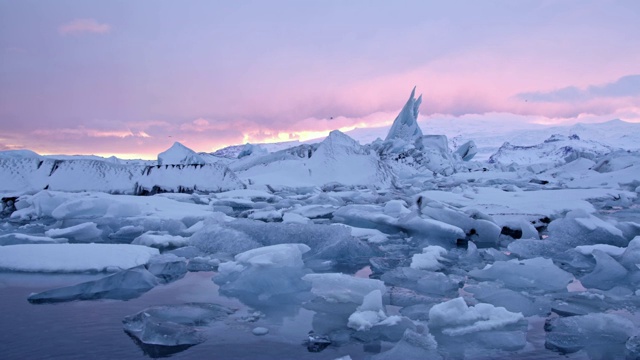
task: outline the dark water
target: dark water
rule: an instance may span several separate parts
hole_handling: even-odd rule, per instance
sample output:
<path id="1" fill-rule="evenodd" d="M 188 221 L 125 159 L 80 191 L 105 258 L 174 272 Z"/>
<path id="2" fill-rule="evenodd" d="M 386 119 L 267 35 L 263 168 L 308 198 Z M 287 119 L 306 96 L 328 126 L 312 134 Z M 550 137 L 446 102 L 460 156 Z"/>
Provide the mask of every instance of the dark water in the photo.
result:
<path id="1" fill-rule="evenodd" d="M 211 302 L 247 310 L 238 301 L 218 296 L 218 288 L 211 280 L 212 273 L 189 273 L 182 279 L 174 283 L 157 287 L 139 298 L 127 301 L 91 301 L 35 305 L 27 302 L 28 295 L 32 293 L 89 280 L 96 277 L 77 275 L 48 275 L 0 273 L 0 359 L 146 359 L 150 358 L 122 329 L 122 319 L 149 306 L 195 302 Z M 361 343 L 338 347 L 330 347 L 319 353 L 310 353 L 302 343 L 311 327 L 313 312 L 300 308 L 290 317 L 265 317 L 253 323 L 230 320 L 223 324 L 215 324 L 207 329 L 208 341 L 170 356 L 174 359 L 331 359 L 350 354 L 354 360 L 366 357 Z M 270 334 L 258 337 L 250 332 L 256 325 L 270 328 Z"/>

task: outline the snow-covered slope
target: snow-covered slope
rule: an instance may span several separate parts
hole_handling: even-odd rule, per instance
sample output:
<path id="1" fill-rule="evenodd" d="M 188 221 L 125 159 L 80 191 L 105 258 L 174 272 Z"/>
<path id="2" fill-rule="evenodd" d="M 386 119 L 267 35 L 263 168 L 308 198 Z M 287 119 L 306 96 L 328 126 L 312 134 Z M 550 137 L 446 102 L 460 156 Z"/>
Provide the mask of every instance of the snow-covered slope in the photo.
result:
<path id="1" fill-rule="evenodd" d="M 206 162 L 194 151 L 185 146 L 179 142 L 175 142 L 170 148 L 163 152 L 158 154 L 158 165 L 165 165 L 180 164 L 184 165 L 197 164 L 205 164 Z"/>
<path id="2" fill-rule="evenodd" d="M 191 192 L 195 191 L 206 192 L 219 192 L 245 188 L 245 186 L 238 178 L 234 172 L 222 164 L 214 163 L 215 164 L 197 165 L 165 165 L 149 166 L 143 169 L 140 176 L 135 177 L 137 184 L 135 194 L 145 193 L 172 192 Z"/>
<path id="3" fill-rule="evenodd" d="M 244 184 L 225 166 L 221 164 L 193 165 L 160 165 L 156 166 L 122 165 L 104 161 L 90 160 L 58 160 L 30 158 L 0 158 L 0 193 L 6 194 L 38 191 L 44 189 L 73 192 L 90 191 L 125 194 L 132 194 L 166 192 L 189 192 L 193 191 L 214 192 L 244 188 Z"/>
<path id="4" fill-rule="evenodd" d="M 393 176 L 388 167 L 382 163 L 374 152 L 368 150 L 346 135 L 336 130 L 314 149 L 314 146 L 305 145 L 256 158 L 245 160 L 250 161 L 231 165 L 242 179 L 249 183 L 294 186 L 317 186 L 335 182 L 346 185 L 377 186 L 384 187 L 391 183 Z"/>

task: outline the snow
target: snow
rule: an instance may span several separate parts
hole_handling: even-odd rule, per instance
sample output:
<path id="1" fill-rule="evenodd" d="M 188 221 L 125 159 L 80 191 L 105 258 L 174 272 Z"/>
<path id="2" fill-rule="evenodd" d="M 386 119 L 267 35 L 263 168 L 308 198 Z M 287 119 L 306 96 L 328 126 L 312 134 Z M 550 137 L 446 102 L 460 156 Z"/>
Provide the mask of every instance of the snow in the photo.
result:
<path id="1" fill-rule="evenodd" d="M 523 315 L 519 313 L 512 313 L 503 308 L 481 303 L 474 306 L 468 306 L 463 298 L 459 297 L 433 306 L 429 312 L 429 324 L 431 329 L 436 329 L 449 336 L 460 336 L 476 332 L 498 329 L 510 324 L 514 324 L 524 319 Z"/>
<path id="2" fill-rule="evenodd" d="M 416 269 L 435 271 L 439 270 L 445 266 L 439 262 L 444 259 L 442 256 L 447 254 L 447 250 L 439 246 L 429 246 L 424 248 L 422 253 L 413 255 L 410 267 Z"/>
<path id="3" fill-rule="evenodd" d="M 31 272 L 60 272 L 64 273 L 79 272 L 96 272 L 111 271 L 131 268 L 148 263 L 151 257 L 159 254 L 158 250 L 144 246 L 120 244 L 25 244 L 21 245 L 13 245 L 0 247 L 0 269 L 12 271 Z"/>
<path id="4" fill-rule="evenodd" d="M 176 235 L 176 236 L 165 233 L 146 232 L 133 240 L 132 244 L 141 245 L 158 248 L 179 247 L 186 246 L 188 243 L 188 238 Z"/>
<path id="5" fill-rule="evenodd" d="M 71 239 L 76 242 L 92 242 L 101 241 L 100 237 L 102 233 L 95 223 L 91 222 L 84 223 L 69 227 L 60 229 L 52 229 L 45 231 L 45 235 L 54 238 L 66 238 Z"/>
<path id="6" fill-rule="evenodd" d="M 157 160 L 159 165 L 172 165 L 179 164 L 183 165 L 200 164 L 205 164 L 206 162 L 194 151 L 188 148 L 179 142 L 175 142 L 170 148 L 165 151 L 158 154 Z"/>

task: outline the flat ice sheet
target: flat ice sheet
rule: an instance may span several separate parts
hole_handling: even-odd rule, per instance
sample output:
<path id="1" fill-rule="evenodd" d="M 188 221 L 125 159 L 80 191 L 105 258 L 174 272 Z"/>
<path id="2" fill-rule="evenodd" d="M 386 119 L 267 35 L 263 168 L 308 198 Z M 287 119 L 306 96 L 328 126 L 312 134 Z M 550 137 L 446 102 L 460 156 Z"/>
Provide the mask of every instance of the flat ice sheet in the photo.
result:
<path id="1" fill-rule="evenodd" d="M 144 246 L 123 244 L 21 244 L 0 247 L 0 270 L 9 271 L 61 273 L 116 271 L 146 264 L 152 256 L 159 254 L 157 249 Z"/>

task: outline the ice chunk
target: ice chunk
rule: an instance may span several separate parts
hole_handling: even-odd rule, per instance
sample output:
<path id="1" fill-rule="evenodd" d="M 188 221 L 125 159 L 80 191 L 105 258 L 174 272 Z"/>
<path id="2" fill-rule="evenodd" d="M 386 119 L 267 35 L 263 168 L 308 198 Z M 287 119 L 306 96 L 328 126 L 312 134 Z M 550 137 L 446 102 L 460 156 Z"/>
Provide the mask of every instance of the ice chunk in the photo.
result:
<path id="1" fill-rule="evenodd" d="M 378 290 L 383 294 L 387 291 L 383 282 L 379 280 L 364 278 L 356 278 L 349 275 L 338 273 L 324 273 L 320 274 L 307 274 L 302 279 L 312 283 L 312 293 L 332 303 L 352 303 L 361 304 L 365 296 L 374 290 Z"/>
<path id="2" fill-rule="evenodd" d="M 418 150 L 420 159 L 418 161 L 421 167 L 428 169 L 434 173 L 448 176 L 455 172 L 455 160 L 448 146 L 448 141 L 446 135 L 425 135 L 415 139 L 415 148 Z"/>
<path id="3" fill-rule="evenodd" d="M 410 267 L 416 269 L 435 271 L 442 269 L 444 266 L 440 261 L 444 260 L 443 255 L 447 255 L 447 251 L 443 248 L 439 246 L 430 246 L 423 248 L 423 253 L 413 255 Z"/>
<path id="4" fill-rule="evenodd" d="M 476 145 L 474 141 L 473 140 L 469 140 L 456 149 L 455 153 L 464 161 L 468 161 L 470 160 L 477 154 L 478 150 Z"/>
<path id="5" fill-rule="evenodd" d="M 142 266 L 130 269 L 121 271 L 100 279 L 62 288 L 54 289 L 31 295 L 28 298 L 29 302 L 36 303 L 63 302 L 79 300 L 111 299 L 124 300 L 135 298 L 155 287 L 158 283 L 157 278 Z"/>
<path id="6" fill-rule="evenodd" d="M 101 240 L 102 230 L 98 229 L 97 224 L 90 222 L 84 223 L 69 227 L 60 229 L 51 229 L 46 231 L 44 235 L 54 238 L 68 238 L 72 242 L 100 242 Z"/>
<path id="7" fill-rule="evenodd" d="M 600 250 L 593 250 L 592 254 L 596 261 L 596 266 L 592 272 L 580 278 L 581 284 L 587 288 L 596 288 L 602 290 L 608 290 L 614 287 L 625 278 L 627 274 L 627 270 L 609 255 Z"/>
<path id="8" fill-rule="evenodd" d="M 163 283 L 167 283 L 183 278 L 187 271 L 187 263 L 185 258 L 179 257 L 173 254 L 165 253 L 151 258 L 146 268 L 159 279 Z"/>
<path id="9" fill-rule="evenodd" d="M 626 248 L 603 244 L 597 244 L 593 245 L 588 245 L 578 246 L 574 249 L 580 253 L 584 255 L 591 255 L 595 250 L 599 250 L 611 256 L 619 257 L 625 252 Z"/>
<path id="10" fill-rule="evenodd" d="M 218 259 L 207 257 L 196 256 L 190 260 L 187 266 L 187 270 L 191 272 L 204 271 L 213 271 L 217 270 L 220 264 L 220 260 Z"/>
<path id="11" fill-rule="evenodd" d="M 115 232 L 108 235 L 108 238 L 113 240 L 117 242 L 127 243 L 131 243 L 134 239 L 144 233 L 144 227 L 137 225 L 127 225 L 120 228 Z"/>
<path id="12" fill-rule="evenodd" d="M 501 281 L 507 287 L 513 289 L 527 289 L 531 291 L 557 291 L 565 289 L 568 284 L 573 280 L 573 276 L 565 271 L 559 268 L 549 259 L 539 257 L 534 259 L 519 260 L 515 259 L 507 261 L 497 261 L 491 265 L 487 265 L 484 269 L 480 269 L 469 272 L 470 276 L 480 280 Z"/>
<path id="13" fill-rule="evenodd" d="M 380 290 L 374 290 L 364 297 L 362 305 L 358 307 L 356 312 L 355 312 L 349 317 L 347 326 L 358 331 L 366 331 L 375 326 L 394 325 L 400 321 L 400 316 L 387 316 L 382 301 L 382 294 Z"/>
<path id="14" fill-rule="evenodd" d="M 161 249 L 176 248 L 188 245 L 189 239 L 181 236 L 177 236 L 171 235 L 165 232 L 150 231 L 143 234 L 139 236 L 133 240 L 132 244 L 138 245 L 142 245 L 156 248 Z"/>
<path id="15" fill-rule="evenodd" d="M 420 334 L 408 328 L 404 333 L 402 338 L 394 347 L 387 351 L 377 354 L 372 357 L 372 360 L 391 360 L 402 359 L 411 360 L 430 359 L 434 360 L 443 359 L 443 357 L 438 353 L 437 348 L 438 345 L 434 337 L 430 333 Z"/>
<path id="16" fill-rule="evenodd" d="M 13 271 L 36 272 L 92 272 L 111 271 L 130 268 L 146 264 L 151 257 L 158 254 L 158 250 L 144 246 L 121 244 L 26 244 L 0 247 L 0 269 Z"/>
<path id="17" fill-rule="evenodd" d="M 333 221 L 356 227 L 377 229 L 386 233 L 395 233 L 399 231 L 397 219 L 383 213 L 383 208 L 372 205 L 347 205 L 333 212 Z"/>
<path id="18" fill-rule="evenodd" d="M 461 279 L 457 279 L 456 276 L 449 276 L 439 272 L 434 272 L 406 267 L 400 267 L 387 272 L 380 277 L 386 284 L 390 285 L 403 287 L 414 290 L 422 294 L 427 294 L 431 296 L 453 296 L 457 293 Z"/>
<path id="19" fill-rule="evenodd" d="M 630 337 L 635 334 L 636 329 L 633 323 L 629 320 L 621 316 L 613 314 L 595 313 L 590 314 L 552 319 L 545 328 L 547 332 L 545 346 L 546 348 L 566 353 L 572 353 L 584 348 L 590 348 L 596 351 L 608 353 L 606 357 L 616 358 L 615 354 L 615 350 L 624 351 L 624 345 Z"/>
<path id="20" fill-rule="evenodd" d="M 465 239 L 466 236 L 463 230 L 456 226 L 450 225 L 440 221 L 429 219 L 424 219 L 417 216 L 409 216 L 411 217 L 401 219 L 398 223 L 398 226 L 407 231 L 412 235 L 421 239 L 425 239 L 429 242 L 433 241 L 440 245 L 451 247 L 451 246 L 455 245 L 458 239 Z"/>
<path id="21" fill-rule="evenodd" d="M 25 244 L 43 244 L 62 243 L 66 243 L 69 241 L 65 238 L 54 238 L 43 236 L 38 236 L 26 234 L 18 233 L 13 233 L 0 236 L 0 246 L 12 245 Z"/>
<path id="22" fill-rule="evenodd" d="M 144 344 L 151 345 L 174 346 L 199 344 L 205 340 L 205 334 L 199 327 L 204 326 L 212 322 L 225 320 L 234 310 L 215 304 L 194 303 L 190 304 L 150 307 L 136 314 L 128 316 L 123 319 L 124 331 Z"/>
<path id="23" fill-rule="evenodd" d="M 459 297 L 449 301 L 434 305 L 429 312 L 429 325 L 432 330 L 436 329 L 446 335 L 453 336 L 459 336 L 481 331 L 495 330 L 511 324 L 516 324 L 525 318 L 522 314 L 510 312 L 504 308 L 482 303 L 469 307 L 466 303 L 463 298 Z"/>
<path id="24" fill-rule="evenodd" d="M 626 269 L 631 270 L 636 270 L 637 268 L 636 264 L 640 264 L 640 236 L 636 236 L 629 244 L 623 253 L 620 259 L 620 264 L 622 264 Z"/>
<path id="25" fill-rule="evenodd" d="M 252 239 L 262 245 L 273 245 L 285 243 L 299 243 L 308 245 L 312 250 L 305 254 L 305 259 L 329 260 L 352 265 L 366 263 L 367 259 L 373 252 L 367 244 L 351 236 L 349 229 L 338 226 L 311 224 L 306 225 L 300 224 L 265 223 L 258 221 L 240 219 L 227 224 L 227 226 L 248 235 Z"/>
<path id="26" fill-rule="evenodd" d="M 422 95 L 415 100 L 415 86 L 408 100 L 394 121 L 392 126 L 387 135 L 386 141 L 399 139 L 410 142 L 422 136 L 422 131 L 418 125 L 417 120 L 420 105 L 422 101 Z"/>
<path id="27" fill-rule="evenodd" d="M 293 212 L 286 212 L 282 217 L 282 222 L 285 223 L 310 224 L 311 223 L 310 219 L 306 217 Z"/>
<path id="28" fill-rule="evenodd" d="M 309 246 L 302 244 L 280 244 L 253 249 L 236 255 L 235 261 L 220 264 L 217 275 L 213 279 L 220 287 L 220 293 L 236 297 L 242 301 L 253 306 L 272 306 L 287 301 L 296 294 L 310 290 L 309 284 L 301 279 L 308 271 L 303 268 L 302 255 L 309 251 Z"/>
<path id="29" fill-rule="evenodd" d="M 248 216 L 249 219 L 258 220 L 267 222 L 271 222 L 282 221 L 283 217 L 282 210 L 266 209 L 264 210 L 256 210 L 250 213 Z"/>
<path id="30" fill-rule="evenodd" d="M 265 335 L 269 333 L 269 329 L 267 328 L 261 327 L 257 327 L 252 330 L 252 333 L 257 336 L 261 336 Z"/>
<path id="31" fill-rule="evenodd" d="M 552 236 L 554 241 L 561 242 L 573 247 L 581 245 L 605 244 L 624 247 L 628 245 L 621 231 L 613 225 L 598 218 L 582 210 L 572 210 L 564 218 L 555 220 L 550 223 L 548 229 L 551 238 Z"/>
<path id="32" fill-rule="evenodd" d="M 189 243 L 204 252 L 209 254 L 220 253 L 236 254 L 250 249 L 259 247 L 261 245 L 248 235 L 241 231 L 226 227 L 218 223 L 207 220 L 203 228 L 199 230 L 191 236 Z"/>
<path id="33" fill-rule="evenodd" d="M 384 206 L 383 210 L 385 214 L 394 217 L 398 218 L 401 216 L 408 214 L 412 212 L 406 207 L 405 201 L 401 200 L 389 200 Z"/>
<path id="34" fill-rule="evenodd" d="M 527 296 L 520 292 L 502 288 L 495 283 L 483 282 L 477 285 L 465 286 L 465 291 L 473 294 L 474 298 L 481 302 L 490 304 L 498 307 L 502 307 L 511 312 L 517 313 L 521 313 L 525 316 L 541 315 L 547 315 L 550 310 L 550 300 L 547 300 L 543 297 L 534 298 Z"/>

